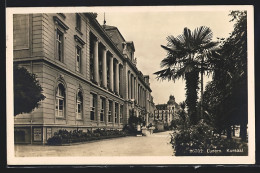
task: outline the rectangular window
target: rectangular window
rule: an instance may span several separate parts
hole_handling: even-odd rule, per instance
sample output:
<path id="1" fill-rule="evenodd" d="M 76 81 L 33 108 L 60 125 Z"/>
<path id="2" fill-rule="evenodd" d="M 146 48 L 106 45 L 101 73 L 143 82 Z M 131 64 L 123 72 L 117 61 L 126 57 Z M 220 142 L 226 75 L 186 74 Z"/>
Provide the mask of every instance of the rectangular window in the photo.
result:
<path id="1" fill-rule="evenodd" d="M 104 121 L 105 109 L 105 98 L 100 98 L 100 121 Z"/>
<path id="2" fill-rule="evenodd" d="M 63 48 L 64 44 L 63 37 L 63 33 L 58 29 L 57 28 L 56 39 L 56 43 L 57 53 L 57 57 L 59 61 L 63 62 Z"/>
<path id="3" fill-rule="evenodd" d="M 81 16 L 78 14 L 76 14 L 76 27 L 80 32 L 81 30 Z"/>
<path id="4" fill-rule="evenodd" d="M 78 102 L 77 105 L 77 111 L 76 109 L 77 113 L 77 119 L 81 119 L 82 118 L 81 115 L 81 103 Z"/>
<path id="5" fill-rule="evenodd" d="M 102 54 L 100 49 L 99 48 L 98 54 L 98 58 L 99 72 L 99 78 L 100 84 L 103 84 L 103 71 L 102 73 L 103 67 Z"/>
<path id="6" fill-rule="evenodd" d="M 76 105 L 76 118 L 78 119 L 82 119 L 83 104 L 82 103 L 82 97 L 77 96 Z"/>
<path id="7" fill-rule="evenodd" d="M 115 115 L 114 120 L 115 118 L 115 123 L 118 123 L 118 103 L 115 103 Z"/>
<path id="8" fill-rule="evenodd" d="M 112 101 L 109 101 L 109 105 L 108 116 L 108 122 L 112 122 Z"/>
<path id="9" fill-rule="evenodd" d="M 64 107 L 64 102 L 63 98 L 58 98 L 57 96 L 56 100 L 55 113 L 57 117 L 63 117 Z"/>
<path id="10" fill-rule="evenodd" d="M 81 49 L 78 45 L 76 48 L 76 71 L 81 72 L 81 62 L 82 56 Z"/>
<path id="11" fill-rule="evenodd" d="M 63 100 L 62 99 L 58 99 L 59 103 L 59 116 L 61 116 L 62 118 L 63 114 Z"/>
<path id="12" fill-rule="evenodd" d="M 91 45 L 90 43 L 90 80 L 93 81 L 94 79 L 94 50 L 93 41 L 90 41 Z"/>
<path id="13" fill-rule="evenodd" d="M 123 123 L 123 105 L 120 105 L 120 123 Z"/>
<path id="14" fill-rule="evenodd" d="M 96 105 L 96 95 L 94 94 L 90 94 L 90 118 L 91 120 L 95 120 Z"/>

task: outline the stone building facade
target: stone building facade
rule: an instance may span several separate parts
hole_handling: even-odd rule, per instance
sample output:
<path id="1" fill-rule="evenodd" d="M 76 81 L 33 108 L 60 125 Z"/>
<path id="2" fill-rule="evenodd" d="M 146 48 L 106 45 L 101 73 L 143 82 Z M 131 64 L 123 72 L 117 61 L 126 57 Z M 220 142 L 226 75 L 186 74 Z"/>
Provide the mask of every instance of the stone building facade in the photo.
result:
<path id="1" fill-rule="evenodd" d="M 168 100 L 167 104 L 159 104 L 154 107 L 156 107 L 154 111 L 154 119 L 161 122 L 165 125 L 170 125 L 172 120 L 176 117 L 176 112 L 180 109 L 178 104 L 175 102 L 175 98 L 172 94 L 169 98 L 169 102 Z"/>
<path id="2" fill-rule="evenodd" d="M 30 113 L 17 115 L 14 120 L 15 130 L 15 143 L 46 143 L 47 139 L 60 129 L 65 129 L 69 130 L 79 129 L 84 131 L 91 130 L 98 128 L 115 129 L 122 129 L 127 122 L 130 115 L 141 116 L 147 119 L 153 113 L 152 105 L 154 105 L 151 94 L 151 90 L 148 76 L 143 75 L 136 67 L 136 58 L 134 58 L 135 47 L 133 42 L 126 41 L 117 28 L 112 26 L 104 25 L 100 25 L 96 19 L 97 13 L 57 13 L 53 14 L 48 13 L 44 14 L 19 14 L 13 16 L 14 52 L 14 63 L 26 68 L 30 72 L 35 74 L 43 89 L 43 93 L 46 98 L 41 102 L 39 107 Z"/>

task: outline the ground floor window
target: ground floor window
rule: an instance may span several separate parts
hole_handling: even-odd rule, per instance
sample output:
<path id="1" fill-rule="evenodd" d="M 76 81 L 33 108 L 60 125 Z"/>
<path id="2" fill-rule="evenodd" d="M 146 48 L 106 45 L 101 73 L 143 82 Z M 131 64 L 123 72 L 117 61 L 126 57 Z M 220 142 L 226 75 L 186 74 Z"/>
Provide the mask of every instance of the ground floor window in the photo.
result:
<path id="1" fill-rule="evenodd" d="M 82 119 L 83 105 L 83 99 L 82 92 L 79 91 L 77 95 L 76 102 L 76 115 L 77 119 Z"/>
<path id="2" fill-rule="evenodd" d="M 95 120 L 96 106 L 96 95 L 91 93 L 90 96 L 90 118 L 91 120 Z"/>
<path id="3" fill-rule="evenodd" d="M 65 89 L 63 85 L 63 84 L 60 83 L 58 86 L 57 92 L 56 95 L 55 110 L 55 116 L 58 117 L 64 117 L 65 103 Z"/>
<path id="4" fill-rule="evenodd" d="M 119 106 L 118 108 L 118 103 L 115 103 L 115 116 L 114 120 L 115 118 L 115 123 L 118 123 L 118 117 L 119 111 L 118 113 Z"/>
<path id="5" fill-rule="evenodd" d="M 108 122 L 112 122 L 112 101 L 109 101 L 109 105 L 108 116 Z"/>
<path id="6" fill-rule="evenodd" d="M 102 98 L 101 96 L 100 101 L 100 121 L 104 121 L 105 109 L 105 98 Z"/>
<path id="7" fill-rule="evenodd" d="M 123 105 L 120 105 L 120 123 L 123 123 Z"/>

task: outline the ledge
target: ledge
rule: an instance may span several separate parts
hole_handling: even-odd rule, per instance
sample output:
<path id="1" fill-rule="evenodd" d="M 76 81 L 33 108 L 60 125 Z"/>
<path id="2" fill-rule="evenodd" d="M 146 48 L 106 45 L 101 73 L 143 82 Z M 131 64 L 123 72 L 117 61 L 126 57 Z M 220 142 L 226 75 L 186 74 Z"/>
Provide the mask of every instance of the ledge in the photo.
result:
<path id="1" fill-rule="evenodd" d="M 86 44 L 85 43 L 79 36 L 75 35 L 74 36 L 75 41 L 81 44 L 82 46 Z"/>
<path id="2" fill-rule="evenodd" d="M 70 28 L 56 16 L 53 16 L 53 19 L 55 22 L 56 23 L 65 30 L 68 30 Z"/>

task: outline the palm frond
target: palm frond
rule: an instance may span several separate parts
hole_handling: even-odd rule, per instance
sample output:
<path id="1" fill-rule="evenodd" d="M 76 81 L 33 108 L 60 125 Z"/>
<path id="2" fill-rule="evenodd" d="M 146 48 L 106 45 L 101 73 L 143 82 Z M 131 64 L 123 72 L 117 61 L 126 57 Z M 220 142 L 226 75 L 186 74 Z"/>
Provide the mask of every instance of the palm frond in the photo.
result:
<path id="1" fill-rule="evenodd" d="M 198 45 L 203 43 L 207 43 L 211 41 L 213 36 L 213 33 L 209 27 L 203 26 L 199 26 L 201 27 L 196 28 L 193 33 L 193 37 L 195 42 L 194 44 Z"/>
<path id="2" fill-rule="evenodd" d="M 178 51 L 174 45 L 173 45 L 170 47 L 162 45 L 161 46 L 162 48 L 170 52 L 173 52 Z"/>
<path id="3" fill-rule="evenodd" d="M 174 71 L 175 73 L 174 69 L 168 68 L 161 70 L 154 73 L 154 74 L 158 76 L 155 78 L 165 80 L 166 79 L 170 80 L 174 80 L 173 75 L 174 77 Z"/>
<path id="4" fill-rule="evenodd" d="M 177 61 L 175 57 L 171 56 L 168 56 L 162 60 L 160 64 L 160 65 L 162 68 L 165 67 L 170 67 L 176 65 Z"/>

